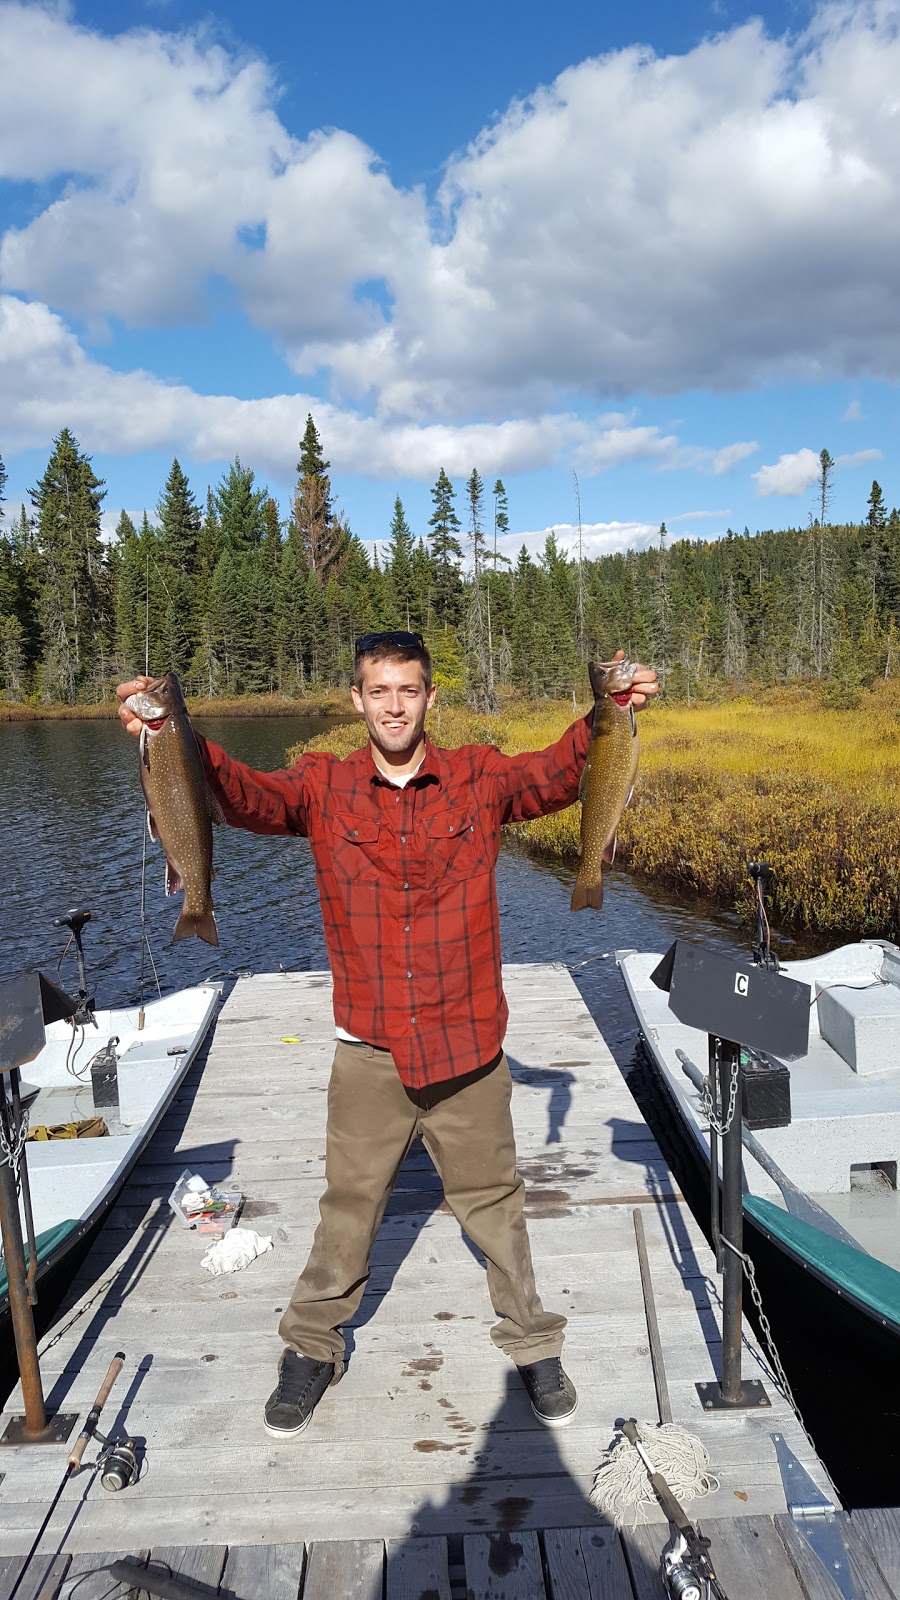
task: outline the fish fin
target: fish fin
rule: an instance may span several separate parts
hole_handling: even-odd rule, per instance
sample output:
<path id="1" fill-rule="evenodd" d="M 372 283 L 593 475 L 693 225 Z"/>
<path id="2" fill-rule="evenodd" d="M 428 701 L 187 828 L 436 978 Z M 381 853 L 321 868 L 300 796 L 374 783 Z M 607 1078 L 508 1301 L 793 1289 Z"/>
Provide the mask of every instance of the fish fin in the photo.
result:
<path id="1" fill-rule="evenodd" d="M 140 755 L 141 761 L 146 770 L 150 771 L 149 746 L 149 736 L 146 726 L 143 726 L 140 735 Z"/>
<path id="2" fill-rule="evenodd" d="M 602 860 L 610 865 L 614 862 L 615 858 L 617 843 L 617 830 L 615 830 L 605 844 L 602 854 Z"/>
<path id="3" fill-rule="evenodd" d="M 214 912 L 211 904 L 208 909 L 197 915 L 189 915 L 185 909 L 180 913 L 173 935 L 173 943 L 195 936 L 200 938 L 211 945 L 218 946 L 218 936 Z"/>
<path id="4" fill-rule="evenodd" d="M 183 887 L 182 879 L 178 871 L 166 857 L 166 886 L 165 891 L 168 897 L 179 892 Z"/>
<path id="5" fill-rule="evenodd" d="M 217 825 L 224 825 L 225 819 L 220 803 L 211 790 L 207 786 L 207 802 L 209 814 L 212 822 Z"/>
<path id="6" fill-rule="evenodd" d="M 573 889 L 570 905 L 573 912 L 589 907 L 599 910 L 602 906 L 603 900 L 603 887 L 602 879 L 594 884 L 581 884 L 577 882 Z"/>
<path id="7" fill-rule="evenodd" d="M 579 782 L 579 799 L 583 800 L 591 767 L 590 759 L 588 758 L 583 766 Z"/>
<path id="8" fill-rule="evenodd" d="M 154 818 L 148 806 L 146 814 L 148 832 L 152 841 L 156 841 L 159 837 Z"/>

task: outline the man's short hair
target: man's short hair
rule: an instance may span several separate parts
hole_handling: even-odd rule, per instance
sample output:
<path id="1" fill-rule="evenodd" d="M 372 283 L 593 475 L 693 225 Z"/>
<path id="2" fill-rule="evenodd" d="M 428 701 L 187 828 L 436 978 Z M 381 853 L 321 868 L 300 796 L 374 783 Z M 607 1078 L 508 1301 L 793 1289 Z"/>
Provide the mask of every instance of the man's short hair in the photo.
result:
<path id="1" fill-rule="evenodd" d="M 432 664 L 430 655 L 421 634 L 400 630 L 390 630 L 382 632 L 366 634 L 355 640 L 354 684 L 358 691 L 362 689 L 364 663 L 391 660 L 406 662 L 417 661 L 421 664 L 426 691 L 432 687 Z"/>

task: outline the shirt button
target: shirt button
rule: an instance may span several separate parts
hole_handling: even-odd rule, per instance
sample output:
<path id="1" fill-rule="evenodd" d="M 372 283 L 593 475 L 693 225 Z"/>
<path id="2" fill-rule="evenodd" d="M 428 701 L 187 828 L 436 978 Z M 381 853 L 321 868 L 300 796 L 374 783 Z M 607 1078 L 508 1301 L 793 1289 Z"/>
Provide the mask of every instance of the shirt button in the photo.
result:
<path id="1" fill-rule="evenodd" d="M 407 882 L 404 882 L 403 887 L 404 890 L 408 890 L 409 886 Z"/>
<path id="2" fill-rule="evenodd" d="M 412 971 L 407 971 L 407 975 L 406 973 L 408 979 L 412 979 L 413 975 Z"/>
<path id="3" fill-rule="evenodd" d="M 405 845 L 406 841 L 406 836 L 401 836 L 400 842 Z"/>
<path id="4" fill-rule="evenodd" d="M 404 926 L 404 932 L 409 932 L 410 930 L 410 924 L 409 926 L 408 924 Z"/>
<path id="5" fill-rule="evenodd" d="M 410 1019 L 412 1025 L 416 1025 L 416 1017 L 412 1016 Z"/>

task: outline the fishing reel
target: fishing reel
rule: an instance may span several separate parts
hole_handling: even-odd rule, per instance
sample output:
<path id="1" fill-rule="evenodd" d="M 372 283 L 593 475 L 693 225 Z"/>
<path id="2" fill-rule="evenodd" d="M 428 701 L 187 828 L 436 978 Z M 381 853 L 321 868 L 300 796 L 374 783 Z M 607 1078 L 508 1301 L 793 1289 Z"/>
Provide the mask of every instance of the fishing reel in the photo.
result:
<path id="1" fill-rule="evenodd" d="M 100 1474 L 100 1480 L 104 1488 L 111 1492 L 118 1492 L 134 1484 L 138 1479 L 140 1470 L 137 1455 L 137 1446 L 135 1441 L 127 1438 L 118 1442 L 110 1441 L 98 1433 L 97 1436 L 105 1446 L 98 1457 L 95 1468 Z"/>
<path id="2" fill-rule="evenodd" d="M 724 1592 L 720 1586 L 708 1556 L 709 1540 L 697 1531 L 689 1537 L 674 1528 L 672 1534 L 661 1554 L 660 1572 L 667 1595 L 673 1600 L 725 1600 Z"/>

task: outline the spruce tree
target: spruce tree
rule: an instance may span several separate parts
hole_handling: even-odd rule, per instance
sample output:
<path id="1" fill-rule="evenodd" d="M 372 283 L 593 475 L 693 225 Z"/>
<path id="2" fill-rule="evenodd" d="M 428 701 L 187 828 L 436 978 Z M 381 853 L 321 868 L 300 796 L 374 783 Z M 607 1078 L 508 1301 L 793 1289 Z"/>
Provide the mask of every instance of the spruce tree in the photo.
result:
<path id="1" fill-rule="evenodd" d="M 406 629 L 417 628 L 420 624 L 412 563 L 415 540 L 406 518 L 401 498 L 397 496 L 394 503 L 394 510 L 390 528 L 387 560 L 399 626 Z"/>
<path id="2" fill-rule="evenodd" d="M 300 443 L 300 455 L 297 467 L 298 485 L 298 495 L 305 479 L 314 478 L 321 487 L 321 502 L 322 512 L 326 526 L 330 523 L 333 513 L 330 479 L 327 474 L 331 463 L 324 458 L 320 438 L 311 414 L 308 414 L 305 430 Z"/>
<path id="3" fill-rule="evenodd" d="M 192 580 L 196 572 L 201 521 L 201 514 L 187 479 L 176 457 L 173 461 L 157 510 L 160 549 L 162 561 L 171 566 L 184 577 Z"/>
<path id="4" fill-rule="evenodd" d="M 244 467 L 239 457 L 235 457 L 217 486 L 214 498 L 222 539 L 238 557 L 250 550 L 258 549 L 263 541 L 265 530 L 264 506 L 268 496 L 267 488 L 254 488 L 255 475 L 252 469 Z"/>
<path id="5" fill-rule="evenodd" d="M 100 509 L 105 492 L 102 479 L 97 478 L 69 428 L 63 428 L 57 438 L 45 473 L 30 494 L 37 516 L 37 537 L 44 570 L 39 604 L 43 651 L 39 669 L 42 696 L 48 700 L 60 699 L 72 705 L 91 682 L 96 657 L 101 653 L 99 588 L 101 573 Z"/>
<path id="6" fill-rule="evenodd" d="M 443 467 L 431 492 L 434 508 L 433 516 L 429 519 L 431 553 L 434 575 L 434 609 L 438 623 L 442 626 L 455 624 L 459 619 L 462 589 L 462 583 L 459 567 L 462 551 L 458 536 L 460 524 L 455 511 L 455 494 L 450 480 Z"/>

